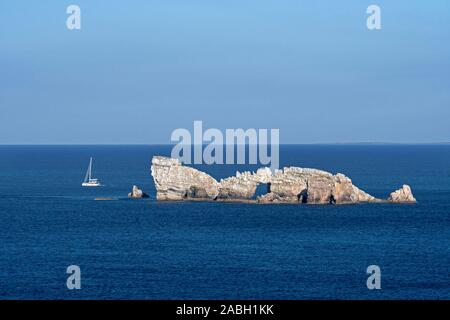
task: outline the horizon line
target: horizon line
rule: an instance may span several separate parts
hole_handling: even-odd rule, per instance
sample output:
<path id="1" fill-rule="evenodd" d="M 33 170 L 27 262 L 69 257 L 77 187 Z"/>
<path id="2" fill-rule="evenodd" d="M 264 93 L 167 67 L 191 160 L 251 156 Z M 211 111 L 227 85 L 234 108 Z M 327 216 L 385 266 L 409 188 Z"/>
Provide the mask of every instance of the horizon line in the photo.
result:
<path id="1" fill-rule="evenodd" d="M 178 145 L 178 143 L 0 143 L 0 146 L 173 146 Z M 450 141 L 444 141 L 442 142 L 322 142 L 300 143 L 279 143 L 280 146 L 285 145 L 353 145 L 449 145 Z M 243 144 L 229 144 L 224 143 L 223 146 L 233 145 L 238 146 Z M 270 146 L 272 144 L 268 143 L 266 144 L 256 144 L 256 146 L 261 145 L 266 145 Z M 242 145 L 249 146 L 255 146 L 255 144 L 244 144 Z M 202 146 L 208 145 L 211 143 L 203 143 Z M 192 146 L 197 146 L 200 144 L 189 144 Z"/>

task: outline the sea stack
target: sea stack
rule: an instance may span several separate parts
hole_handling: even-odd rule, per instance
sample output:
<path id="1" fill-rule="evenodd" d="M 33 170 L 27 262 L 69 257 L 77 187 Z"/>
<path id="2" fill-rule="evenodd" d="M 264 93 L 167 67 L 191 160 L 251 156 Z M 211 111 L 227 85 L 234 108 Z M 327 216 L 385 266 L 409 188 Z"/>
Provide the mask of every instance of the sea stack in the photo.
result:
<path id="1" fill-rule="evenodd" d="M 409 185 L 404 185 L 399 189 L 391 193 L 388 199 L 388 201 L 396 203 L 415 203 L 417 202 L 412 193 L 411 189 Z"/>
<path id="2" fill-rule="evenodd" d="M 353 184 L 350 178 L 340 173 L 334 175 L 328 172 L 316 169 L 293 167 L 286 167 L 273 173 L 269 168 L 262 168 L 254 172 L 237 172 L 235 176 L 223 179 L 219 182 L 209 175 L 196 169 L 184 166 L 176 159 L 159 156 L 155 156 L 152 160 L 151 172 L 154 180 L 157 192 L 157 200 L 192 200 L 215 201 L 239 201 L 253 203 L 292 203 L 315 204 L 351 204 L 373 202 L 391 202 L 412 203 L 416 201 L 412 195 L 410 187 L 406 185 L 401 189 L 392 193 L 388 200 L 380 200 L 363 191 Z M 267 186 L 267 193 L 259 197 L 255 197 L 257 186 L 262 184 Z"/>
<path id="3" fill-rule="evenodd" d="M 144 198 L 148 198 L 149 196 L 140 189 L 135 185 L 134 185 L 132 189 L 132 192 L 128 194 L 128 197 L 131 198 L 135 199 Z"/>

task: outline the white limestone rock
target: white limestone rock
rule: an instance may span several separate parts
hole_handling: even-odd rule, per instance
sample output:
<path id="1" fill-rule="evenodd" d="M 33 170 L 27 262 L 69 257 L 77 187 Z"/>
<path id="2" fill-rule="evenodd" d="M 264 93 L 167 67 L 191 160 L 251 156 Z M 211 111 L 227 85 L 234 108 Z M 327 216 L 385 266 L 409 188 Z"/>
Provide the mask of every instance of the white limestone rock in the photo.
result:
<path id="1" fill-rule="evenodd" d="M 292 167 L 286 167 L 273 173 L 269 168 L 262 168 L 254 172 L 236 172 L 235 176 L 223 179 L 219 182 L 209 175 L 193 168 L 184 166 L 176 159 L 157 156 L 152 159 L 152 173 L 157 191 L 157 200 L 195 200 L 246 201 L 262 203 L 296 203 L 319 204 L 348 204 L 368 202 L 383 202 L 361 190 L 352 183 L 351 179 L 340 173 L 334 175 L 328 172 L 316 169 Z M 405 185 L 402 189 L 393 192 L 387 202 L 416 202 L 409 187 Z M 267 194 L 254 198 L 257 186 L 261 184 L 267 184 L 268 188 Z"/>
<path id="2" fill-rule="evenodd" d="M 134 185 L 132 189 L 132 192 L 128 194 L 128 197 L 134 199 L 144 198 L 148 198 L 149 196 L 140 189 L 135 185 Z"/>
<path id="3" fill-rule="evenodd" d="M 154 179 L 155 185 L 157 192 L 157 200 L 192 200 L 196 199 L 213 200 L 216 198 L 219 193 L 219 185 L 217 181 L 209 175 L 193 168 L 184 166 L 176 159 L 157 156 L 152 159 L 151 173 Z"/>
<path id="4" fill-rule="evenodd" d="M 399 189 L 391 193 L 388 199 L 388 201 L 396 203 L 415 203 L 417 202 L 412 193 L 411 189 L 409 185 L 404 185 Z"/>

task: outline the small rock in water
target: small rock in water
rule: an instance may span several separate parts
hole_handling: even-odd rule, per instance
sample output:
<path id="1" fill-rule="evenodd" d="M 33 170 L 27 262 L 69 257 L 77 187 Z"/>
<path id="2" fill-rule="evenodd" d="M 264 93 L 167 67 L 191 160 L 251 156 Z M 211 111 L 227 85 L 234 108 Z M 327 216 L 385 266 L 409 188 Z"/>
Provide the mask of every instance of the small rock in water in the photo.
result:
<path id="1" fill-rule="evenodd" d="M 131 198 L 135 199 L 142 198 L 148 198 L 149 196 L 140 189 L 135 185 L 134 185 L 131 193 L 128 194 L 128 197 Z"/>
<path id="2" fill-rule="evenodd" d="M 415 203 L 417 202 L 412 193 L 410 186 L 406 185 L 404 185 L 399 189 L 391 193 L 388 199 L 388 201 L 398 203 Z"/>

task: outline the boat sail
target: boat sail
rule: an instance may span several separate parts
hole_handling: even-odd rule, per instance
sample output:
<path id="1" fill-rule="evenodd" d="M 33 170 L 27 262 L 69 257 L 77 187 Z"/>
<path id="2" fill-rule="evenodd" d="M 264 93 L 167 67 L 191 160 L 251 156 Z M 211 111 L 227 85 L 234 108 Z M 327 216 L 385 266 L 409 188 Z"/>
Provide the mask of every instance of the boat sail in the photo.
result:
<path id="1" fill-rule="evenodd" d="M 100 186 L 98 179 L 93 179 L 92 176 L 92 158 L 91 156 L 88 168 L 86 174 L 85 178 L 82 184 L 83 187 L 95 187 Z"/>

